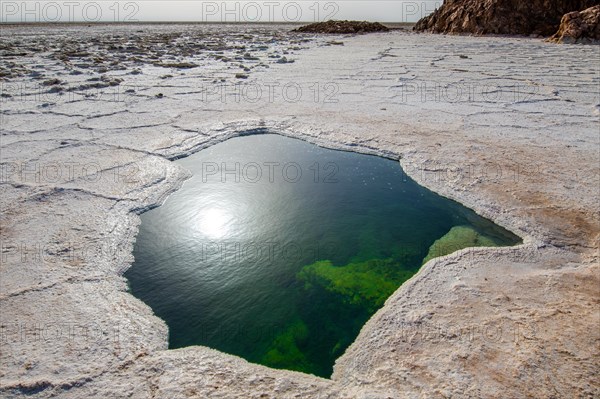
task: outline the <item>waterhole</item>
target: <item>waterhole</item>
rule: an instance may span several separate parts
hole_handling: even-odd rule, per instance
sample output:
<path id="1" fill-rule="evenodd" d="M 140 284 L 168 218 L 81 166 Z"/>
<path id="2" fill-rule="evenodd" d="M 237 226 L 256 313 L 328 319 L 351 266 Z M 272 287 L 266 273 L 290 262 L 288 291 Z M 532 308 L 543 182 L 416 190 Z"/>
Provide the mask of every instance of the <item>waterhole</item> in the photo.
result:
<path id="1" fill-rule="evenodd" d="M 518 237 L 457 203 L 442 197 L 417 184 L 404 174 L 398 162 L 379 157 L 326 149 L 302 141 L 273 134 L 233 138 L 175 162 L 192 171 L 193 176 L 161 206 L 144 213 L 134 250 L 135 262 L 126 273 L 132 293 L 150 306 L 169 326 L 169 348 L 203 345 L 268 366 L 299 371 L 329 378 L 335 361 L 353 341 L 366 321 L 400 285 L 416 273 L 427 260 L 470 246 L 504 246 L 519 243 Z"/>

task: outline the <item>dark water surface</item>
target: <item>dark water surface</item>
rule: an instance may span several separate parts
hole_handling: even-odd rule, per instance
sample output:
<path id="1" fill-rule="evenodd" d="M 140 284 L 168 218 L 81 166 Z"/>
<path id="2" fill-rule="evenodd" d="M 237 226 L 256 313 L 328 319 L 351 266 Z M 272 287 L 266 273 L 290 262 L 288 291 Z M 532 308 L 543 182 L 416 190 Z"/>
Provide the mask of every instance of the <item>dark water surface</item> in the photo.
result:
<path id="1" fill-rule="evenodd" d="M 168 324 L 170 331 L 169 348 L 204 345 L 273 367 L 291 369 L 329 377 L 334 362 L 356 337 L 362 326 L 392 292 L 419 269 L 424 260 L 469 246 L 514 245 L 520 239 L 457 203 L 441 197 L 418 185 L 405 175 L 397 162 L 378 157 L 326 149 L 298 140 L 270 134 L 230 139 L 177 162 L 195 174 L 165 204 L 144 214 L 134 251 L 136 261 L 126 274 L 133 294 L 144 301 Z"/>

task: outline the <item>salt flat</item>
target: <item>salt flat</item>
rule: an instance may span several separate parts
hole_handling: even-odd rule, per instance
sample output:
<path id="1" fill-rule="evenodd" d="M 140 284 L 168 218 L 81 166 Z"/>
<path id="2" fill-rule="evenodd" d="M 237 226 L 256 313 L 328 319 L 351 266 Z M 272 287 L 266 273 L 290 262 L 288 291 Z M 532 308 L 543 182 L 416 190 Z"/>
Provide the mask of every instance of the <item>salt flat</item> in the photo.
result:
<path id="1" fill-rule="evenodd" d="M 398 31 L 360 36 L 313 36 L 288 33 L 289 26 L 116 25 L 1 28 L 2 130 L 0 317 L 1 322 L 0 397 L 116 397 L 339 398 L 600 397 L 599 232 L 600 142 L 600 52 L 597 46 L 557 45 L 527 38 L 437 36 Z M 460 202 L 521 236 L 525 243 L 513 248 L 467 249 L 429 262 L 388 300 L 336 364 L 332 380 L 270 369 L 201 346 L 167 351 L 167 326 L 143 303 L 129 294 L 122 273 L 129 267 L 141 211 L 158 205 L 190 175 L 171 161 L 236 135 L 266 131 L 297 137 L 324 146 L 398 158 L 406 173 L 424 186 Z"/>

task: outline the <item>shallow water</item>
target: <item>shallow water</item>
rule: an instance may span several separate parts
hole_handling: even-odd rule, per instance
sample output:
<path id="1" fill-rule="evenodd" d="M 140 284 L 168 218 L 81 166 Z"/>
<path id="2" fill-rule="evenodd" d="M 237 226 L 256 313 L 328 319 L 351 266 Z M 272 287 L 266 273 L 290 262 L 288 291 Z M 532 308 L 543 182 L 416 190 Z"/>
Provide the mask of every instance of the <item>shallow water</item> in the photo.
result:
<path id="1" fill-rule="evenodd" d="M 514 245 L 519 238 L 457 203 L 441 197 L 418 185 L 405 175 L 397 162 L 378 157 L 326 149 L 298 140 L 270 134 L 230 139 L 177 162 L 193 172 L 193 177 L 162 206 L 144 214 L 134 251 L 136 261 L 126 274 L 133 294 L 144 301 L 169 325 L 169 348 L 204 345 L 273 367 L 297 370 L 327 377 L 331 375 L 333 363 L 356 337 L 361 327 L 391 293 L 419 269 L 424 259 L 474 245 Z"/>

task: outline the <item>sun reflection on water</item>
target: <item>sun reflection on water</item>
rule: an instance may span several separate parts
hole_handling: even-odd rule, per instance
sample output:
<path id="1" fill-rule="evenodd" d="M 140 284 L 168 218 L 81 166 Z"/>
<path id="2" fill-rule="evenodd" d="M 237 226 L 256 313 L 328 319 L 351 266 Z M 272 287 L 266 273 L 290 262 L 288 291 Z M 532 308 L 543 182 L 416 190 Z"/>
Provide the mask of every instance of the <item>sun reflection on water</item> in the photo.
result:
<path id="1" fill-rule="evenodd" d="M 230 232 L 230 227 L 232 219 L 231 215 L 226 210 L 221 208 L 214 207 L 212 208 L 204 209 L 199 215 L 197 226 L 201 233 L 212 239 L 220 239 L 226 237 Z"/>

